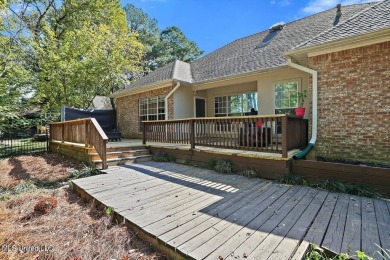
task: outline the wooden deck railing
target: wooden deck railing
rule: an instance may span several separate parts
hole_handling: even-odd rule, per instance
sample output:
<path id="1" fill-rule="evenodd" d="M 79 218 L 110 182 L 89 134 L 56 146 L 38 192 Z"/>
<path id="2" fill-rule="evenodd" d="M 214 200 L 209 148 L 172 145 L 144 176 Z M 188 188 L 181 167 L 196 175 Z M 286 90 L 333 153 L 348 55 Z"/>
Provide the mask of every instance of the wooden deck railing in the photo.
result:
<path id="1" fill-rule="evenodd" d="M 62 122 L 50 123 L 50 141 L 54 140 L 63 142 L 80 143 L 85 144 L 85 147 L 94 147 L 102 160 L 102 168 L 106 170 L 107 166 L 106 146 L 108 139 L 106 135 L 98 123 L 95 118 L 89 118 L 85 119 L 81 119 Z"/>
<path id="2" fill-rule="evenodd" d="M 203 146 L 254 151 L 259 151 L 281 153 L 283 158 L 287 158 L 288 151 L 298 148 L 303 149 L 307 143 L 307 131 L 308 129 L 307 120 L 287 115 L 274 115 L 270 116 L 223 117 L 205 118 L 196 118 L 175 120 L 157 121 L 143 121 L 143 143 L 150 142 L 189 144 L 193 150 L 196 145 Z"/>

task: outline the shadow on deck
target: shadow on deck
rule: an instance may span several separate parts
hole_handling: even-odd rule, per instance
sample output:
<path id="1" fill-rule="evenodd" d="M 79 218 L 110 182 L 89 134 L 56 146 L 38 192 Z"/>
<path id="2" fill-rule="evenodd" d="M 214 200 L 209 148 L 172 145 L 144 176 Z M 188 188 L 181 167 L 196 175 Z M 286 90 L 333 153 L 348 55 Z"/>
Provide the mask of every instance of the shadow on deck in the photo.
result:
<path id="1" fill-rule="evenodd" d="M 356 250 L 361 250 L 371 255 L 379 249 L 375 244 L 379 245 L 383 248 L 390 248 L 390 203 L 386 201 L 328 192 L 300 186 L 283 185 L 260 179 L 251 179 L 235 175 L 222 175 L 210 170 L 169 163 L 146 162 L 139 164 L 135 164 L 109 168 L 106 174 L 74 181 L 74 189 L 87 198 L 93 198 L 105 205 L 113 207 L 118 217 L 125 219 L 127 224 L 153 244 L 173 257 L 185 259 L 236 259 L 237 257 L 251 259 L 300 259 L 311 242 L 335 252 L 349 252 L 353 255 Z"/>

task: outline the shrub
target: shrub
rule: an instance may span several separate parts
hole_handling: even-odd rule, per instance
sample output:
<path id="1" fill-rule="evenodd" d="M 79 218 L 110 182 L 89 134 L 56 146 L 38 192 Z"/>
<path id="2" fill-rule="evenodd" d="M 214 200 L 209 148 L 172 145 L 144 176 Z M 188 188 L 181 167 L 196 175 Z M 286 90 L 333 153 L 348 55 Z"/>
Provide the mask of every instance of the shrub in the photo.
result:
<path id="1" fill-rule="evenodd" d="M 36 190 L 37 188 L 34 182 L 35 181 L 30 180 L 26 180 L 28 181 L 23 182 L 15 187 L 14 190 L 15 193 L 31 192 Z"/>
<path id="2" fill-rule="evenodd" d="M 173 154 L 168 154 L 168 161 L 171 162 L 176 162 L 176 156 L 172 155 Z"/>
<path id="3" fill-rule="evenodd" d="M 47 213 L 54 208 L 57 207 L 57 200 L 53 197 L 45 197 L 41 199 L 35 204 L 34 209 L 35 212 L 43 214 Z"/>
<path id="4" fill-rule="evenodd" d="M 161 162 L 176 162 L 176 157 L 173 155 L 167 154 L 169 153 L 162 152 L 158 152 L 154 154 L 153 154 L 152 158 L 154 161 Z"/>
<path id="5" fill-rule="evenodd" d="M 315 244 L 311 244 L 308 250 L 302 259 L 305 260 L 329 260 L 336 259 L 341 260 L 356 259 L 356 258 L 360 260 L 373 260 L 374 258 L 367 255 L 363 251 L 359 251 L 359 250 L 355 251 L 356 255 L 350 255 L 350 252 L 342 253 L 338 254 L 328 249 L 324 249 L 319 247 Z M 383 259 L 387 259 L 384 256 Z M 349 251 L 349 249 L 346 250 Z"/>
<path id="6" fill-rule="evenodd" d="M 109 215 L 113 212 L 114 208 L 112 207 L 107 207 L 105 211 L 106 215 Z"/>
<path id="7" fill-rule="evenodd" d="M 154 153 L 152 157 L 153 160 L 159 162 L 167 162 L 169 161 L 168 156 L 168 154 L 163 152 L 156 152 L 158 153 Z"/>
<path id="8" fill-rule="evenodd" d="M 333 180 L 321 180 L 311 181 L 304 179 L 299 176 L 290 173 L 283 176 L 279 181 L 279 182 L 287 184 L 296 185 L 302 185 L 320 189 L 329 191 L 334 192 L 338 192 L 345 193 L 353 195 L 363 196 L 371 198 L 377 198 L 381 196 L 376 190 L 369 187 L 365 185 L 357 184 L 346 183 L 341 181 Z"/>
<path id="9" fill-rule="evenodd" d="M 184 162 L 185 165 L 190 165 L 191 161 L 190 159 L 186 159 Z"/>
<path id="10" fill-rule="evenodd" d="M 299 176 L 290 173 L 285 175 L 278 181 L 285 184 L 298 185 L 304 185 L 304 179 Z"/>
<path id="11" fill-rule="evenodd" d="M 236 172 L 236 166 L 229 160 L 224 160 L 222 161 L 217 161 L 215 166 L 214 169 L 219 172 L 221 173 L 228 174 L 232 174 Z"/>
<path id="12" fill-rule="evenodd" d="M 7 193 L 3 194 L 1 194 L 0 197 L 0 201 L 5 201 L 11 199 L 11 195 Z"/>
<path id="13" fill-rule="evenodd" d="M 256 170 L 252 169 L 246 169 L 242 171 L 241 170 L 240 175 L 250 178 L 254 178 L 257 177 L 257 173 Z"/>
<path id="14" fill-rule="evenodd" d="M 215 167 L 217 163 L 217 161 L 215 159 L 211 158 L 212 159 L 209 159 L 207 164 L 210 169 L 215 169 Z"/>
<path id="15" fill-rule="evenodd" d="M 99 170 L 90 166 L 83 165 L 85 166 L 80 170 L 79 170 L 72 168 L 69 170 L 72 178 L 83 178 L 92 176 L 100 174 Z"/>
<path id="16" fill-rule="evenodd" d="M 79 175 L 79 171 L 77 169 L 71 168 L 69 170 L 71 177 L 72 178 L 78 178 Z"/>

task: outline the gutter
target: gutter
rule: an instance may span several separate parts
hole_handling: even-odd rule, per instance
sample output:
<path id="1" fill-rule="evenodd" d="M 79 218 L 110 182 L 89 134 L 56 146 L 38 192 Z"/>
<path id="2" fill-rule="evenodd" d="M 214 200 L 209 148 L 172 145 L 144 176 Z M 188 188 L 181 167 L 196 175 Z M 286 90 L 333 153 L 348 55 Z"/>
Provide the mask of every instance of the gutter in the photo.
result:
<path id="1" fill-rule="evenodd" d="M 168 114 L 169 116 L 168 109 L 168 100 L 171 95 L 175 93 L 174 92 L 180 87 L 180 82 L 176 82 L 176 85 L 171 91 L 165 98 L 165 120 L 168 120 Z"/>
<path id="2" fill-rule="evenodd" d="M 312 75 L 312 89 L 313 87 L 312 96 L 312 130 L 311 139 L 308 144 L 306 148 L 297 154 L 293 156 L 293 159 L 301 159 L 305 157 L 312 149 L 313 148 L 316 141 L 317 136 L 318 118 L 318 75 L 317 71 L 314 70 L 303 66 L 293 62 L 291 58 L 288 58 L 288 65 L 293 68 L 303 71 Z"/>
<path id="3" fill-rule="evenodd" d="M 130 95 L 132 95 L 140 93 L 147 91 L 154 90 L 152 89 L 160 88 L 172 83 L 174 81 L 171 79 L 169 80 L 165 80 L 161 81 L 151 84 L 134 88 L 130 89 L 124 89 L 120 91 L 113 93 L 108 97 L 112 98 L 118 98 Z"/>
<path id="4" fill-rule="evenodd" d="M 193 82 L 192 84 L 194 88 L 194 90 L 201 90 L 208 89 L 209 87 L 203 85 L 222 82 L 244 78 L 253 76 L 266 73 L 283 70 L 288 69 L 288 65 L 284 64 L 277 67 L 266 69 L 262 69 L 249 72 L 245 73 L 241 73 L 222 77 L 209 79 L 201 81 Z"/>
<path id="5" fill-rule="evenodd" d="M 367 33 L 348 37 L 320 44 L 303 47 L 294 47 L 297 49 L 290 50 L 284 53 L 286 56 L 304 54 L 308 54 L 308 56 L 315 56 L 327 53 L 330 51 L 334 52 L 349 49 L 375 44 L 385 42 L 390 40 L 390 28 L 384 28 L 377 31 Z"/>

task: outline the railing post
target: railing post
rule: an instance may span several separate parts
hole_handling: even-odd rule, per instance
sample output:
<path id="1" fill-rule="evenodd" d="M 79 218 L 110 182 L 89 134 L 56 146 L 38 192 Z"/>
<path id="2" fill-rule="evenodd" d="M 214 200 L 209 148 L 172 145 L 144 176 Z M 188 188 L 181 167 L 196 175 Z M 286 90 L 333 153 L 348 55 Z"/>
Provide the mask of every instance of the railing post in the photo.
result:
<path id="1" fill-rule="evenodd" d="M 88 120 L 85 120 L 84 125 L 85 123 L 85 147 L 88 147 L 89 146 L 89 142 L 88 129 Z"/>
<path id="2" fill-rule="evenodd" d="M 107 161 L 107 151 L 106 153 L 107 149 L 106 148 L 107 144 L 107 140 L 103 140 L 102 153 L 102 167 L 103 169 L 107 169 L 108 168 Z"/>
<path id="3" fill-rule="evenodd" d="M 61 126 L 61 132 L 62 130 L 61 137 L 61 142 L 64 143 L 64 139 L 65 127 L 65 123 L 62 123 Z"/>
<path id="4" fill-rule="evenodd" d="M 195 129 L 194 125 L 195 121 L 194 119 L 190 119 L 190 141 L 191 149 L 195 149 Z"/>
<path id="5" fill-rule="evenodd" d="M 142 122 L 143 128 L 143 144 L 145 145 L 147 140 L 146 133 L 147 133 L 146 128 L 146 122 L 144 121 Z"/>
<path id="6" fill-rule="evenodd" d="M 50 128 L 49 124 L 46 124 L 45 135 L 46 133 L 46 151 L 49 151 L 49 134 Z M 48 132 L 48 128 L 49 126 L 49 130 Z"/>
<path id="7" fill-rule="evenodd" d="M 282 117 L 282 156 L 283 158 L 287 158 L 288 154 L 288 142 L 287 144 L 288 137 L 288 133 L 287 128 L 288 130 L 287 123 L 288 121 L 287 116 Z"/>
<path id="8" fill-rule="evenodd" d="M 307 145 L 308 139 L 307 141 L 308 129 L 308 120 L 302 119 L 300 121 L 300 139 L 301 137 L 300 149 L 303 150 Z"/>

